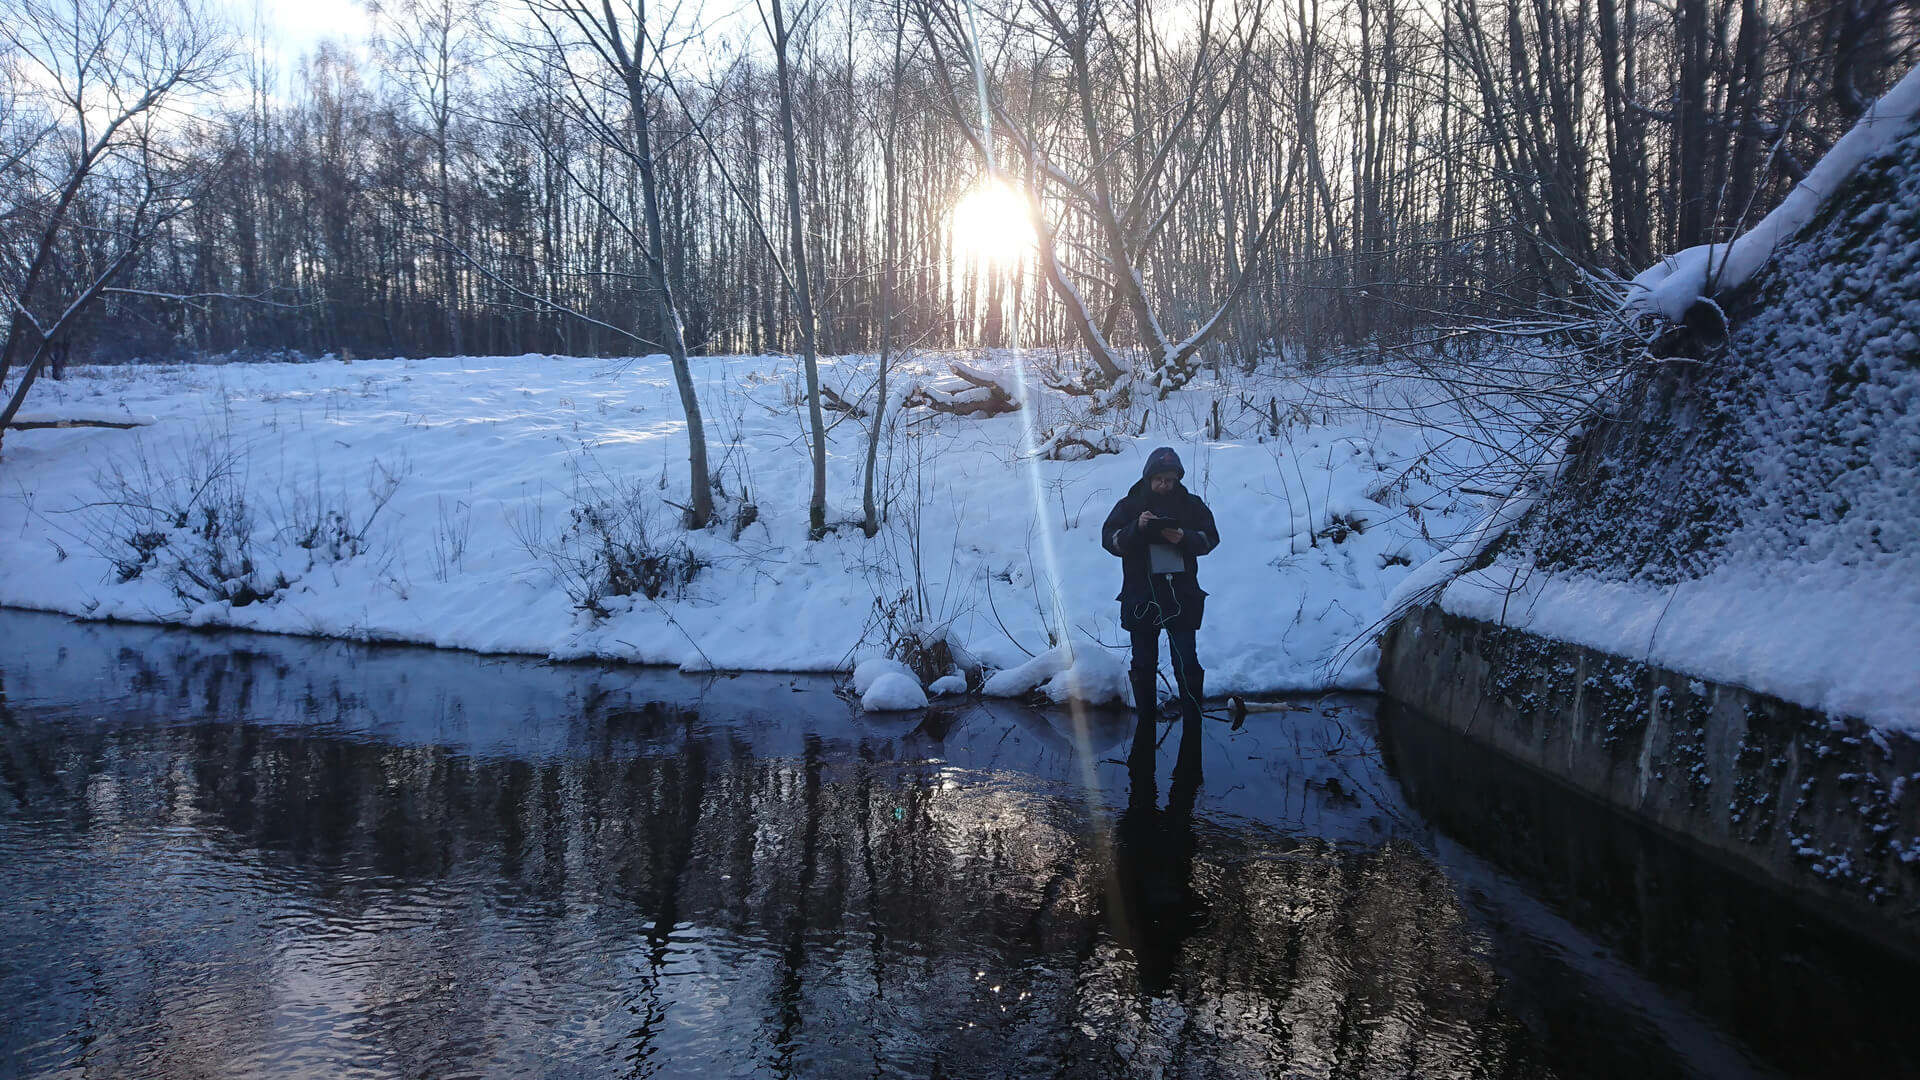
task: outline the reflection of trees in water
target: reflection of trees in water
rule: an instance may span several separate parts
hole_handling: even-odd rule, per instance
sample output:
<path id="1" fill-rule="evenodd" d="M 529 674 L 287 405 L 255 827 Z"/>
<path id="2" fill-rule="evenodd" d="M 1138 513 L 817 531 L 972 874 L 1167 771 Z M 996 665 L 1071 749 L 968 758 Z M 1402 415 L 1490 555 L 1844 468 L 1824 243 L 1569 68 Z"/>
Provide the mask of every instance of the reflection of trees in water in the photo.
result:
<path id="1" fill-rule="evenodd" d="M 774 1074 L 943 1068 L 950 1074 L 1243 1075 L 1289 1070 L 1308 1075 L 1497 1075 L 1521 1066 L 1515 1028 L 1496 1005 L 1496 981 L 1442 874 L 1407 845 L 1344 851 L 1313 839 L 1220 828 L 1192 815 L 1192 784 L 1171 786 L 1168 807 L 1131 806 L 1110 824 L 1096 819 L 1072 791 L 895 756 L 893 740 L 808 741 L 799 758 L 762 758 L 740 737 L 703 728 L 691 712 L 665 707 L 599 719 L 591 756 L 498 760 L 250 724 L 50 733 L 13 724 L 0 733 L 0 770 L 25 811 L 75 831 L 188 827 L 241 860 L 269 865 L 283 919 L 263 949 L 280 948 L 279 979 L 312 964 L 351 985 L 357 1036 L 400 1072 L 431 1075 L 463 1064 L 532 1061 L 558 1037 L 595 1062 L 617 1054 L 639 1071 L 747 1054 Z M 56 760 L 84 775 L 52 776 Z"/>

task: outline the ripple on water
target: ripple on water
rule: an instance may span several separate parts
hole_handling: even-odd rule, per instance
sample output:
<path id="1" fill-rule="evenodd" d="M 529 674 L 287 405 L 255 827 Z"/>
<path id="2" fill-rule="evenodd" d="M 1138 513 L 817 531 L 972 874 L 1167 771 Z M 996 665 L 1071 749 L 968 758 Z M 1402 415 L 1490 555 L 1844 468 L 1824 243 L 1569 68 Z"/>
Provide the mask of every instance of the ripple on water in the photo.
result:
<path id="1" fill-rule="evenodd" d="M 1452 1036 L 1505 1024 L 1482 959 L 1419 927 L 1455 901 L 1412 850 L 1303 839 L 1234 817 L 1218 822 L 1153 801 L 1122 805 L 1059 776 L 925 762 L 877 764 L 815 739 L 797 756 L 760 757 L 705 724 L 651 756 L 599 753 L 536 761 L 398 748 L 363 739 L 214 722 L 193 728 L 126 727 L 85 783 L 44 786 L 0 826 L 0 847 L 23 871 L 0 898 L 9 953 L 36 957 L 7 971 L 5 987 L 33 1005 L 9 1035 L 34 1075 L 82 1063 L 130 1076 L 230 1072 L 282 1075 L 601 1075 L 627 1071 L 824 1075 L 1154 1074 L 1178 1062 L 1191 1075 L 1239 1075 L 1285 1060 L 1311 1072 L 1371 1047 L 1415 1043 L 1442 1065 L 1466 1050 Z M 1423 948 L 1484 973 L 1459 1001 L 1426 993 L 1440 965 Z M 58 747 L 74 730 L 54 725 L 38 735 Z"/>

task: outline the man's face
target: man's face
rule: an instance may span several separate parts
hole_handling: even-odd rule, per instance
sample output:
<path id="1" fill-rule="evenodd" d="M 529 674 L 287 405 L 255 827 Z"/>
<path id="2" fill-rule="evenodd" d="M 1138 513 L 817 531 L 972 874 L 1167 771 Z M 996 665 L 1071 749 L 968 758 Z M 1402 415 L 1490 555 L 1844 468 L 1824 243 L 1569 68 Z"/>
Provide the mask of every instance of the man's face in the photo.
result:
<path id="1" fill-rule="evenodd" d="M 1172 472 L 1160 472 L 1152 475 L 1149 479 L 1150 488 L 1154 493 L 1163 495 L 1168 494 L 1175 490 L 1179 484 L 1180 480 L 1179 474 Z"/>

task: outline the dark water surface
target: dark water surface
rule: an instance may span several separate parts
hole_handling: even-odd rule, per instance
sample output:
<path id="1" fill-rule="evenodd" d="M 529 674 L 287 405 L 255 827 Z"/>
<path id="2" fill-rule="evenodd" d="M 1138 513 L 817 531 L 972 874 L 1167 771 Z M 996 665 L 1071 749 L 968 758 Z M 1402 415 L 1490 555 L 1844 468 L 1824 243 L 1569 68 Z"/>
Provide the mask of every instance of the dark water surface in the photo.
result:
<path id="1" fill-rule="evenodd" d="M 1913 968 L 1822 928 L 1709 866 L 1407 718 L 1360 699 L 1311 699 L 1165 742 L 1130 770 L 1130 722 L 998 704 L 909 716 L 861 716 L 819 678 L 687 676 L 255 636 L 207 636 L 0 611 L 0 1077 L 368 1076 L 1564 1077 L 1912 1073 Z"/>

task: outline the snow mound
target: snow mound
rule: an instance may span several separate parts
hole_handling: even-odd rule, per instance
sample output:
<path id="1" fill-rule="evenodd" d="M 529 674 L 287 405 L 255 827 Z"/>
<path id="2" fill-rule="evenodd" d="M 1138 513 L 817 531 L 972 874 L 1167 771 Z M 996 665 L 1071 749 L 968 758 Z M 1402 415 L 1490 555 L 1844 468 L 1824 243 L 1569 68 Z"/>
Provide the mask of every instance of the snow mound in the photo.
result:
<path id="1" fill-rule="evenodd" d="M 998 672 L 986 681 L 982 691 L 987 696 L 1006 697 L 1024 696 L 1037 690 L 1056 703 L 1072 699 L 1091 705 L 1126 704 L 1127 666 L 1118 654 L 1088 639 L 1057 646 L 1016 667 Z"/>
<path id="2" fill-rule="evenodd" d="M 862 709 L 871 712 L 894 711 L 907 711 L 925 708 L 928 704 L 928 698 L 916 679 L 911 675 L 896 671 L 884 671 L 874 678 L 871 684 L 861 697 Z"/>
<path id="3" fill-rule="evenodd" d="M 950 674 L 937 679 L 929 685 L 928 691 L 935 696 L 942 696 L 950 694 L 963 694 L 967 689 L 967 681 L 964 675 Z"/>
<path id="4" fill-rule="evenodd" d="M 884 675 L 893 674 L 905 677 L 918 688 L 920 684 L 914 672 L 903 663 L 886 657 L 870 657 L 856 664 L 852 678 L 855 693 L 864 699 L 875 683 Z M 922 705 L 926 704 L 923 696 Z"/>

